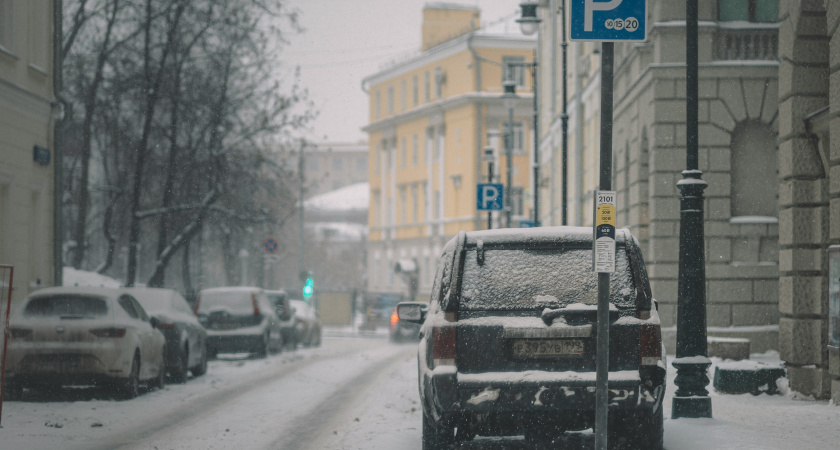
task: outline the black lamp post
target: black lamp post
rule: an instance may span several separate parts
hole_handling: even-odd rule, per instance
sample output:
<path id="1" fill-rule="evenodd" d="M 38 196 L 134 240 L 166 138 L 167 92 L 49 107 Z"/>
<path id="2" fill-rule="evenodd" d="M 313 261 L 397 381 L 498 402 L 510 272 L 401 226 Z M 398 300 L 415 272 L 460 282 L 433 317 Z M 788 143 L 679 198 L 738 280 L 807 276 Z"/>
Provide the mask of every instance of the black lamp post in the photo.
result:
<path id="1" fill-rule="evenodd" d="M 508 110 L 508 114 L 507 131 L 505 135 L 506 169 L 506 185 L 504 189 L 505 226 L 511 228 L 512 214 L 512 160 L 514 133 L 514 108 L 517 97 L 516 92 L 516 81 L 510 78 L 504 81 L 504 93 L 502 96 L 503 101 Z M 506 68 L 509 75 L 512 75 L 510 67 Z"/>
<path id="2" fill-rule="evenodd" d="M 686 56 L 687 60 L 686 85 L 686 170 L 682 172 L 684 178 L 677 183 L 681 195 L 679 259 L 677 337 L 676 360 L 671 363 L 677 370 L 675 381 L 677 387 L 672 402 L 672 418 L 689 417 L 712 417 L 711 399 L 706 388 L 709 382 L 706 372 L 711 363 L 707 356 L 704 236 L 703 192 L 707 185 L 701 178 L 698 162 L 699 135 L 698 130 L 698 11 L 697 0 L 688 0 L 686 4 Z"/>
<path id="3" fill-rule="evenodd" d="M 540 169 L 539 152 L 539 120 L 538 122 L 539 110 L 537 80 L 538 76 L 537 71 L 538 65 L 536 52 L 532 63 L 523 63 L 531 68 L 533 97 L 534 106 L 533 117 L 534 143 L 533 150 L 533 190 L 534 200 L 533 215 L 534 227 L 540 226 L 539 215 L 539 194 L 540 186 L 539 173 Z M 532 35 L 538 31 L 541 20 L 537 16 L 537 7 L 539 2 L 531 0 L 525 0 L 520 4 L 521 10 L 521 16 L 517 21 L 520 25 L 521 32 L 526 35 Z"/>

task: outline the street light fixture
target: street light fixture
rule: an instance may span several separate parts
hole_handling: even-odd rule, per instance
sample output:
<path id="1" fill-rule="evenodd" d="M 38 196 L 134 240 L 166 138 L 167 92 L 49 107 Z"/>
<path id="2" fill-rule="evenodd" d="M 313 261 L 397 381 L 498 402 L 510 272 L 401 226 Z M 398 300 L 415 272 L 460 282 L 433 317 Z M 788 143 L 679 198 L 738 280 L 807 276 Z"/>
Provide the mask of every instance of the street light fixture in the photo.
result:
<path id="1" fill-rule="evenodd" d="M 526 0 L 520 3 L 521 13 L 521 17 L 516 20 L 520 25 L 521 32 L 526 35 L 532 35 L 537 32 L 541 21 L 537 16 L 537 8 L 540 2 L 531 0 L 532 1 Z"/>
<path id="2" fill-rule="evenodd" d="M 511 228 L 512 202 L 512 160 L 514 133 L 514 108 L 517 97 L 516 92 L 516 84 L 515 80 L 509 78 L 504 81 L 504 92 L 502 96 L 504 105 L 508 110 L 508 114 L 507 131 L 505 135 L 506 167 L 506 185 L 504 190 L 505 194 L 505 215 L 506 221 L 505 226 Z M 512 76 L 512 70 L 507 66 L 507 73 Z"/>

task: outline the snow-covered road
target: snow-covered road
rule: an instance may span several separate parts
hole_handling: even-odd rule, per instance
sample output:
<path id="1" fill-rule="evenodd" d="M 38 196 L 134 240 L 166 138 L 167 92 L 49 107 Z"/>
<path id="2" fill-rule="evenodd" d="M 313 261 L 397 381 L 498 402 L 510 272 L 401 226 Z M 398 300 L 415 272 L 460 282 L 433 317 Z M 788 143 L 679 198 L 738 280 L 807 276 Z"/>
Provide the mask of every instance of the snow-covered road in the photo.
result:
<path id="1" fill-rule="evenodd" d="M 152 391 L 132 401 L 113 401 L 101 390 L 65 390 L 57 396 L 29 395 L 21 402 L 4 403 L 0 441 L 0 449 L 40 448 L 219 449 L 299 449 L 418 450 L 421 446 L 421 416 L 416 381 L 416 345 L 394 345 L 384 339 L 327 337 L 321 348 L 301 349 L 261 360 L 230 358 L 212 362 L 207 375 L 180 385 L 168 385 L 164 391 Z M 665 407 L 665 441 L 667 449 L 834 449 L 840 441 L 840 408 L 791 393 L 784 396 L 722 395 L 712 391 L 714 419 L 669 419 L 675 371 L 669 366 L 669 383 Z M 463 444 L 458 448 L 491 450 L 531 448 L 520 438 L 482 438 Z M 593 448 L 592 432 L 568 434 L 563 441 L 564 448 Z M 777 354 L 752 356 L 773 363 Z"/>

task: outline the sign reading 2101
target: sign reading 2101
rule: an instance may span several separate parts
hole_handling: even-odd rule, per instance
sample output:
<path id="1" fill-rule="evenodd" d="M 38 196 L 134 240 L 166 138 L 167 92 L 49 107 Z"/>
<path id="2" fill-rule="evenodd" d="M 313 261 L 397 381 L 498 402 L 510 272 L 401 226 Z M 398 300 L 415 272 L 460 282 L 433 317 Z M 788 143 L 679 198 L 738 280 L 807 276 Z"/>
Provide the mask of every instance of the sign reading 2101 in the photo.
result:
<path id="1" fill-rule="evenodd" d="M 599 41 L 604 42 L 627 41 L 644 41 L 646 37 L 646 26 L 647 0 L 571 0 L 569 18 L 570 40 L 575 41 Z"/>

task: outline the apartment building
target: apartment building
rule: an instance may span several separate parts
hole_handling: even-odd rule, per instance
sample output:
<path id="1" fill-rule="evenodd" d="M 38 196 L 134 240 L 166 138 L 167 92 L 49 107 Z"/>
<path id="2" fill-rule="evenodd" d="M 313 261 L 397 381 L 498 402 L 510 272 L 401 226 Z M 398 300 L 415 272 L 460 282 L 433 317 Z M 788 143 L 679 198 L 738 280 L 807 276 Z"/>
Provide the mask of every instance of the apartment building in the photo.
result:
<path id="1" fill-rule="evenodd" d="M 54 91 L 53 10 L 55 3 L 51 1 L 28 2 L 13 0 L 0 0 L 0 264 L 14 265 L 13 303 L 19 302 L 34 289 L 53 285 L 55 268 L 54 251 L 54 170 L 56 162 L 54 146 L 54 121 L 57 110 Z"/>
<path id="2" fill-rule="evenodd" d="M 368 181 L 368 146 L 365 141 L 355 143 L 343 142 L 326 142 L 310 144 L 304 148 L 305 163 L 306 191 L 305 195 L 308 198 L 346 187 L 351 185 Z"/>
<path id="3" fill-rule="evenodd" d="M 536 45 L 535 37 L 522 35 L 514 16 L 483 26 L 480 21 L 480 10 L 474 7 L 447 3 L 427 3 L 423 9 L 422 42 L 420 51 L 365 78 L 362 83 L 370 99 L 370 123 L 364 128 L 369 137 L 370 196 L 368 250 L 368 291 L 403 295 L 410 291 L 395 270 L 416 270 L 418 298 L 428 298 L 438 257 L 445 243 L 460 230 L 470 231 L 487 227 L 486 213 L 477 212 L 476 184 L 487 180 L 487 167 L 482 158 L 483 149 L 488 146 L 495 148 L 495 179 L 498 183 L 507 168 L 502 136 L 509 128 L 513 129 L 512 174 L 512 220 L 510 224 L 502 224 L 502 216 L 496 216 L 494 226 L 516 226 L 530 215 L 531 178 L 533 97 L 529 73 L 524 66 L 505 74 L 504 63 L 532 61 Z M 504 77 L 516 79 L 518 96 L 513 103 L 513 127 L 507 126 L 509 111 L 501 99 Z"/>

